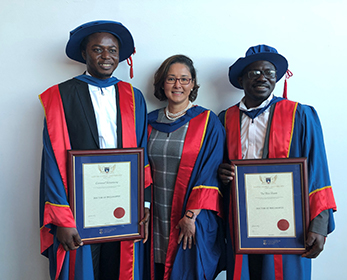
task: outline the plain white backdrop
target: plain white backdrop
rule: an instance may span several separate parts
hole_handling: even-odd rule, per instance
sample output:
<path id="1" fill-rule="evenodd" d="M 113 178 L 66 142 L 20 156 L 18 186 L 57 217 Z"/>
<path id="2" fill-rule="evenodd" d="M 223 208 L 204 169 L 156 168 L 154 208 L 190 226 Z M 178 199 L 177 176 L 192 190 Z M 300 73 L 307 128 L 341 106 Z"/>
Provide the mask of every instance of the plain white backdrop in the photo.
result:
<path id="1" fill-rule="evenodd" d="M 325 250 L 313 263 L 313 279 L 321 280 L 332 279 L 344 279 L 347 271 L 345 254 L 347 247 L 344 241 L 346 231 L 346 175 L 345 162 L 347 157 L 346 146 L 347 128 L 344 115 L 346 108 L 346 57 L 347 21 L 345 15 L 347 4 L 345 0 L 238 1 L 232 0 L 216 0 L 212 1 L 196 0 L 187 1 L 133 0 L 17 0 L 7 1 L 1 0 L 0 19 L 0 80 L 0 189 L 0 279 L 30 279 L 41 280 L 48 279 L 48 261 L 40 255 L 38 206 L 42 124 L 44 114 L 37 96 L 48 87 L 82 73 L 85 65 L 69 60 L 65 55 L 65 47 L 70 30 L 87 21 L 105 19 L 120 21 L 129 29 L 134 37 L 137 52 L 134 58 L 134 78 L 130 82 L 142 91 L 147 101 L 149 111 L 163 105 L 153 97 L 153 74 L 163 60 L 172 55 L 180 53 L 190 56 L 195 63 L 201 88 L 196 103 L 211 109 L 216 113 L 238 102 L 242 96 L 242 92 L 232 87 L 227 78 L 228 67 L 251 46 L 264 43 L 273 46 L 288 59 L 290 69 L 295 75 L 289 80 L 288 91 L 289 99 L 314 106 L 318 111 L 323 127 L 332 183 L 339 211 L 335 214 L 336 230 L 327 239 Z M 129 68 L 124 61 L 114 73 L 118 78 L 129 81 Z M 279 96 L 283 88 L 283 79 L 277 83 L 276 91 Z M 225 279 L 225 273 L 217 278 Z"/>

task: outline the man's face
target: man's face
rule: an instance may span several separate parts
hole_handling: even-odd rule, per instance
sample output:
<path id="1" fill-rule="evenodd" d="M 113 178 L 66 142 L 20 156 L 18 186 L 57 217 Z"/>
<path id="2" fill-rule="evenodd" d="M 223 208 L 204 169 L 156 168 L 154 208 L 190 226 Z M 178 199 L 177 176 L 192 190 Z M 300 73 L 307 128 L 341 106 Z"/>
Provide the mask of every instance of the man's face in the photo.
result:
<path id="1" fill-rule="evenodd" d="M 275 66 L 271 63 L 267 61 L 256 61 L 246 67 L 242 76 L 238 78 L 239 84 L 243 87 L 245 95 L 245 104 L 247 108 L 251 108 L 259 106 L 262 102 L 268 98 L 274 89 L 276 84 L 276 80 L 277 76 L 271 77 L 268 75 L 264 75 L 264 73 L 268 73 L 272 70 L 276 70 Z M 251 77 L 255 75 L 249 75 L 248 72 L 253 70 L 263 71 L 258 77 Z"/>
<path id="2" fill-rule="evenodd" d="M 109 78 L 117 67 L 119 62 L 119 43 L 116 37 L 109 33 L 105 33 L 94 33 L 89 36 L 87 45 L 85 50 L 82 50 L 82 56 L 86 61 L 87 69 L 91 76 L 101 79 L 105 79 Z"/>

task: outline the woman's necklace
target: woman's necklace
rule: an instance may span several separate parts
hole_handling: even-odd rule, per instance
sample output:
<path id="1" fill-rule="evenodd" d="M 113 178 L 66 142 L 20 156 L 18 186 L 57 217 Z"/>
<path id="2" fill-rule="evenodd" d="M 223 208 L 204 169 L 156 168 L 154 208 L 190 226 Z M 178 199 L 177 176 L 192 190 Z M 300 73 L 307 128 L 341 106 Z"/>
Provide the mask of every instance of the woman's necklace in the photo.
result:
<path id="1" fill-rule="evenodd" d="M 167 119 L 172 120 L 176 120 L 181 117 L 181 116 L 185 114 L 185 112 L 193 106 L 193 105 L 190 100 L 186 108 L 181 111 L 177 113 L 173 113 L 169 112 L 168 105 L 165 109 L 165 116 L 166 114 Z"/>

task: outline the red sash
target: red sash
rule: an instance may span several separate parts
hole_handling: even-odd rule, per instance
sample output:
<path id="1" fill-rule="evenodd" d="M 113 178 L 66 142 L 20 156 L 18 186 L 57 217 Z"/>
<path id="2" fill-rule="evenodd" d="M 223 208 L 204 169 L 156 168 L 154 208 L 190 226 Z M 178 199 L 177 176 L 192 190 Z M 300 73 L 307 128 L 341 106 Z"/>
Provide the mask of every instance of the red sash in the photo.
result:
<path id="1" fill-rule="evenodd" d="M 269 158 L 288 158 L 290 150 L 292 139 L 294 127 L 295 117 L 297 107 L 297 103 L 288 100 L 284 100 L 279 102 L 275 104 L 275 109 L 272 120 L 269 141 Z"/>
<path id="2" fill-rule="evenodd" d="M 123 147 L 126 148 L 137 147 L 136 129 L 135 110 L 135 100 L 134 96 L 133 87 L 128 83 L 122 81 L 117 84 L 119 91 L 119 105 L 121 113 L 122 118 L 122 139 Z M 134 241 L 122 241 L 121 244 L 120 266 L 119 279 L 124 280 L 129 280 L 133 279 L 134 275 L 135 252 Z"/>
<path id="3" fill-rule="evenodd" d="M 58 85 L 55 85 L 47 90 L 39 96 L 45 112 L 48 133 L 61 177 L 65 188 L 67 194 L 67 150 L 71 149 L 71 147 L 62 102 L 59 91 Z M 44 226 L 53 222 L 54 222 L 66 227 L 76 227 L 75 222 L 70 207 L 66 205 L 57 205 L 46 202 L 45 205 L 43 225 L 40 230 L 41 244 L 41 253 L 53 244 L 53 237 L 50 233 L 50 229 Z M 66 253 L 61 244 L 60 244 L 57 251 L 57 267 L 55 279 L 58 279 L 64 260 Z M 69 279 L 73 279 L 74 272 Z M 71 259 L 74 259 L 74 252 Z"/>
<path id="4" fill-rule="evenodd" d="M 209 117 L 209 111 L 205 111 L 190 121 L 184 143 L 180 165 L 174 189 L 172 204 L 171 219 L 170 223 L 171 225 L 169 238 L 169 242 L 166 259 L 164 279 L 165 280 L 169 279 L 177 251 L 178 247 L 177 242 L 180 230 L 175 228 L 181 218 L 181 212 L 183 208 L 185 194 L 186 194 L 192 172 L 197 158 L 204 140 L 205 132 Z"/>

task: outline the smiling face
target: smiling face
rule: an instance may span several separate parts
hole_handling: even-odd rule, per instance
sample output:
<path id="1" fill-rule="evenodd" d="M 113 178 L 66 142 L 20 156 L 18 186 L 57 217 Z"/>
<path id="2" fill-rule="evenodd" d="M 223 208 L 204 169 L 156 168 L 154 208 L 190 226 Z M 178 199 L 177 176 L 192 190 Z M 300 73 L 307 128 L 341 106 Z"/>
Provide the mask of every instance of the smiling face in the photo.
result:
<path id="1" fill-rule="evenodd" d="M 253 70 L 259 70 L 264 72 L 266 70 L 276 70 L 275 66 L 271 63 L 267 61 L 256 61 L 247 66 L 244 70 L 244 74 L 238 78 L 239 84 L 243 87 L 245 95 L 245 105 L 249 108 L 257 107 L 264 101 L 268 98 L 274 89 L 276 84 L 276 76 L 273 78 L 267 78 L 262 74 L 256 78 L 248 78 L 248 71 Z"/>
<path id="2" fill-rule="evenodd" d="M 119 43 L 116 37 L 109 33 L 94 33 L 89 36 L 87 45 L 85 50 L 82 50 L 82 57 L 86 60 L 87 70 L 91 76 L 101 79 L 105 79 L 110 78 L 112 74 L 117 67 L 119 62 Z"/>
<path id="3" fill-rule="evenodd" d="M 194 86 L 194 81 L 192 80 L 186 85 L 181 85 L 180 81 L 176 79 L 181 78 L 192 79 L 192 76 L 190 72 L 188 67 L 184 64 L 180 63 L 175 63 L 170 66 L 167 74 L 167 78 L 175 79 L 175 82 L 173 84 L 164 82 L 163 88 L 164 86 L 164 91 L 169 103 L 169 108 L 175 107 L 175 111 L 179 111 L 183 109 L 188 105 L 189 101 L 189 96 Z M 175 113 L 171 109 L 170 112 Z"/>

